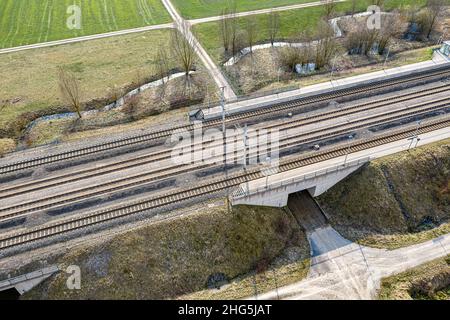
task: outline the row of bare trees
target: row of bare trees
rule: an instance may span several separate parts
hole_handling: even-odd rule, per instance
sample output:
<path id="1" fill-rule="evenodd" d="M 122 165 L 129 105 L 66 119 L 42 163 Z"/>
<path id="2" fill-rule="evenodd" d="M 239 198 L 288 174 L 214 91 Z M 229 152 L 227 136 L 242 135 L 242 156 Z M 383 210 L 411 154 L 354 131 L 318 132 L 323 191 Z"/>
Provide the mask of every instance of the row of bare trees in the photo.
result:
<path id="1" fill-rule="evenodd" d="M 235 56 L 242 47 L 245 46 L 249 47 L 251 52 L 256 42 L 257 36 L 260 32 L 256 17 L 254 16 L 249 16 L 245 18 L 240 22 L 236 14 L 236 7 L 226 7 L 222 13 L 222 18 L 219 22 L 220 35 L 222 42 L 222 46 L 226 55 Z M 267 16 L 267 23 L 266 27 L 268 39 L 273 46 L 279 34 L 280 28 L 280 20 L 278 12 L 272 11 Z"/>
<path id="2" fill-rule="evenodd" d="M 415 6 L 411 6 L 408 8 L 400 11 L 396 11 L 382 16 L 381 29 L 368 29 L 365 19 L 358 22 L 353 21 L 353 30 L 350 31 L 346 38 L 345 45 L 350 54 L 359 54 L 366 55 L 370 52 L 375 49 L 379 55 L 384 53 L 394 39 L 402 36 L 406 31 L 404 26 L 413 23 L 417 24 L 422 34 L 426 39 L 430 39 L 432 32 L 435 28 L 446 4 L 446 0 L 427 0 L 425 7 Z M 374 1 L 375 5 L 383 6 L 383 1 Z"/>
<path id="3" fill-rule="evenodd" d="M 175 63 L 185 74 L 185 85 L 188 92 L 191 85 L 191 71 L 195 70 L 195 65 L 197 61 L 197 47 L 194 38 L 189 36 L 190 34 L 187 23 L 180 26 L 181 31 L 173 29 L 171 33 L 170 42 L 171 53 L 169 54 L 164 46 L 160 46 L 157 51 L 154 61 L 154 69 L 152 73 L 154 77 L 162 80 L 162 84 L 158 87 L 158 97 L 162 100 L 166 94 L 167 83 L 166 79 L 170 76 L 172 62 Z M 60 66 L 57 71 L 59 91 L 63 102 L 70 106 L 73 111 L 77 113 L 78 117 L 81 118 L 83 105 L 82 100 L 82 94 L 80 82 L 72 72 Z M 122 90 L 113 85 L 110 90 L 112 100 L 116 101 L 122 96 Z M 143 83 L 145 78 L 138 69 L 135 82 L 135 86 L 140 87 Z M 135 109 L 137 99 L 133 99 L 130 104 Z"/>
<path id="4" fill-rule="evenodd" d="M 235 2 L 231 2 L 231 5 L 225 8 L 222 13 L 222 18 L 219 22 L 220 35 L 222 42 L 222 46 L 226 56 L 235 56 L 242 47 L 248 47 L 251 54 L 256 41 L 257 35 L 261 33 L 261 25 L 258 24 L 255 16 L 248 16 L 244 18 L 238 19 L 236 12 L 236 7 Z M 330 56 L 331 48 L 337 47 L 334 38 L 334 32 L 329 28 L 327 23 L 321 21 L 320 28 L 313 38 L 319 39 L 313 55 L 317 66 L 324 66 L 328 61 Z M 280 17 L 277 11 L 273 10 L 266 16 L 266 20 L 263 29 L 273 47 L 280 34 Z M 297 48 L 289 48 L 285 50 L 283 61 L 303 61 L 305 56 L 311 56 L 310 49 L 295 47 Z M 323 17 L 326 22 L 335 15 L 337 7 L 336 0 L 323 0 Z"/>
<path id="5" fill-rule="evenodd" d="M 236 16 L 236 6 L 234 2 L 234 6 L 227 7 L 223 11 L 223 16 L 220 22 L 220 29 L 222 40 L 223 47 L 226 53 L 231 51 L 232 55 L 236 54 L 238 50 L 239 30 L 239 25 L 238 20 Z"/>
<path id="6" fill-rule="evenodd" d="M 419 25 L 423 35 L 429 40 L 432 32 L 435 28 L 440 17 L 444 10 L 444 8 L 447 4 L 446 0 L 427 0 L 426 7 L 420 13 L 415 15 L 416 23 Z"/>

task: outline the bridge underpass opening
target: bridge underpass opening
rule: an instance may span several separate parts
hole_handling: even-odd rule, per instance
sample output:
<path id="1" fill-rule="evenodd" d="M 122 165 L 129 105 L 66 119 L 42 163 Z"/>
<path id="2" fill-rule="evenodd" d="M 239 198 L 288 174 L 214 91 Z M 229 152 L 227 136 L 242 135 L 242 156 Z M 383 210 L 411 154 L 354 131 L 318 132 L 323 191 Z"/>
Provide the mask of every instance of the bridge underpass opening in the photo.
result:
<path id="1" fill-rule="evenodd" d="M 20 296 L 20 294 L 15 288 L 11 288 L 6 290 L 0 291 L 0 299 L 1 301 L 8 300 L 19 300 Z"/>
<path id="2" fill-rule="evenodd" d="M 288 207 L 290 211 L 293 215 L 301 227 L 307 232 L 311 232 L 318 228 L 324 227 L 329 223 L 323 211 L 318 204 L 307 190 L 304 190 L 299 192 L 293 193 L 289 195 L 288 203 Z"/>

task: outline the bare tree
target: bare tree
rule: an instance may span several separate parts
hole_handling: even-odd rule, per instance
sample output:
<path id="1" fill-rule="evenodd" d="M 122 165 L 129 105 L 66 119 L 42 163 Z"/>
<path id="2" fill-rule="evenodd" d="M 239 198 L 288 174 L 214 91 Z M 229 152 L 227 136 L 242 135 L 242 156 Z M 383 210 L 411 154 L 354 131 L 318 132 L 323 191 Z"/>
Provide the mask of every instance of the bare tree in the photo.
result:
<path id="1" fill-rule="evenodd" d="M 245 25 L 244 29 L 246 37 L 248 47 L 250 48 L 250 52 L 253 53 L 253 45 L 254 45 L 257 33 L 257 24 L 256 20 L 254 16 L 248 16 L 245 21 Z"/>
<path id="2" fill-rule="evenodd" d="M 370 30 L 367 27 L 366 20 L 362 20 L 356 23 L 353 30 L 348 35 L 345 44 L 349 54 L 355 54 L 368 55 L 373 50 L 377 50 L 378 54 L 382 55 L 390 44 L 394 38 L 398 37 L 407 30 L 403 30 L 404 22 L 405 18 L 399 12 L 394 12 L 390 14 L 382 17 L 383 21 L 381 30 L 374 29 Z"/>
<path id="3" fill-rule="evenodd" d="M 239 25 L 239 20 L 236 14 L 237 10 L 236 0 L 229 0 L 226 7 L 222 10 L 222 17 L 219 22 L 220 26 L 220 30 L 222 41 L 222 43 L 225 53 L 228 53 L 231 49 L 231 55 L 235 56 L 241 43 L 241 38 L 240 40 L 241 33 Z"/>
<path id="4" fill-rule="evenodd" d="M 395 12 L 382 18 L 384 19 L 382 27 L 378 35 L 377 41 L 378 45 L 378 52 L 381 56 L 390 44 L 395 37 L 399 37 L 403 32 L 402 27 L 403 23 L 403 19 L 400 13 Z"/>
<path id="5" fill-rule="evenodd" d="M 115 84 L 113 84 L 109 86 L 109 93 L 110 101 L 114 103 L 115 106 L 120 98 L 121 98 L 123 94 L 123 90 Z"/>
<path id="6" fill-rule="evenodd" d="M 352 0 L 351 3 L 351 14 L 353 17 L 356 12 L 357 4 L 357 2 L 359 0 Z"/>
<path id="7" fill-rule="evenodd" d="M 446 4 L 445 0 L 427 0 L 425 11 L 419 16 L 419 24 L 421 28 L 427 39 L 429 39 L 434 28 Z"/>
<path id="8" fill-rule="evenodd" d="M 371 1 L 372 5 L 378 6 L 378 7 L 382 8 L 384 5 L 385 0 L 373 0 Z"/>
<path id="9" fill-rule="evenodd" d="M 130 117 L 131 120 L 136 120 L 137 118 L 137 113 L 141 98 L 139 95 L 134 95 L 132 96 L 127 98 L 122 108 L 122 112 L 126 114 Z"/>
<path id="10" fill-rule="evenodd" d="M 110 99 L 115 102 L 121 97 L 122 91 L 116 84 L 113 84 L 109 86 L 109 91 Z"/>
<path id="11" fill-rule="evenodd" d="M 65 102 L 70 104 L 73 110 L 77 113 L 79 118 L 82 119 L 81 108 L 81 92 L 78 81 L 75 76 L 71 72 L 66 71 L 63 67 L 59 66 L 58 69 L 58 82 L 60 93 L 62 98 Z"/>
<path id="12" fill-rule="evenodd" d="M 222 17 L 220 21 L 219 20 L 221 36 L 222 40 L 222 44 L 225 52 L 227 53 L 230 47 L 230 43 L 231 39 L 230 40 L 231 34 L 231 22 L 229 18 L 227 17 L 230 13 L 228 8 L 224 8 L 222 11 Z"/>
<path id="13" fill-rule="evenodd" d="M 234 56 L 237 54 L 238 48 L 240 41 L 239 42 L 240 31 L 238 18 L 236 15 L 236 6 L 230 8 L 230 38 L 232 54 Z"/>
<path id="14" fill-rule="evenodd" d="M 336 12 L 337 3 L 333 0 L 322 0 L 323 4 L 324 13 L 324 17 L 326 20 L 330 20 L 334 15 Z"/>
<path id="15" fill-rule="evenodd" d="M 135 74 L 135 83 L 138 88 L 140 88 L 141 84 L 142 86 L 144 82 L 144 80 L 145 82 L 144 77 L 140 69 L 136 69 Z"/>
<path id="16" fill-rule="evenodd" d="M 281 67 L 283 67 L 287 69 L 292 72 L 295 72 L 296 65 L 300 63 L 301 63 L 302 60 L 301 51 L 297 48 L 290 45 L 290 46 L 283 47 L 279 52 L 279 58 L 278 56 L 280 68 Z"/>
<path id="17" fill-rule="evenodd" d="M 274 46 L 274 43 L 278 35 L 280 28 L 280 17 L 278 12 L 271 10 L 270 14 L 268 16 L 268 33 L 269 37 L 272 47 Z"/>
<path id="18" fill-rule="evenodd" d="M 323 21 L 319 21 L 319 24 L 317 28 L 316 34 L 317 42 L 315 54 L 315 62 L 317 68 L 321 68 L 328 64 L 333 55 L 336 53 L 338 46 L 337 42 L 334 37 L 334 31 L 332 27 L 327 23 Z"/>
<path id="19" fill-rule="evenodd" d="M 159 47 L 156 55 L 155 62 L 155 73 L 157 78 L 161 80 L 161 84 L 162 85 L 158 86 L 157 93 L 159 99 L 163 101 L 166 91 L 167 87 L 167 83 L 166 79 L 170 76 L 170 65 L 167 50 L 163 47 Z"/>
<path id="20" fill-rule="evenodd" d="M 417 4 L 413 4 L 411 5 L 402 7 L 400 10 L 402 17 L 408 21 L 410 23 L 416 23 L 419 21 L 418 20 L 417 16 L 420 10 L 420 8 Z"/>
<path id="21" fill-rule="evenodd" d="M 367 20 L 362 20 L 355 23 L 353 30 L 349 33 L 346 39 L 345 44 L 349 54 L 354 54 L 367 55 L 374 47 L 377 42 L 379 36 L 380 30 L 376 29 L 371 30 L 367 28 Z"/>
<path id="22" fill-rule="evenodd" d="M 169 57 L 168 53 L 164 47 L 159 47 L 155 58 L 155 73 L 158 79 L 161 79 L 164 84 L 166 79 L 169 75 L 170 66 L 168 57 Z"/>
<path id="23" fill-rule="evenodd" d="M 279 52 L 278 58 L 279 66 L 284 68 L 294 73 L 298 64 L 302 66 L 308 64 L 313 58 L 312 48 L 308 45 L 298 47 L 290 45 L 282 48 Z"/>
<path id="24" fill-rule="evenodd" d="M 176 60 L 182 69 L 185 74 L 187 80 L 189 81 L 190 73 L 194 66 L 196 61 L 196 45 L 195 40 L 191 37 L 189 37 L 190 33 L 189 26 L 186 21 L 180 26 L 181 30 L 180 31 L 176 30 L 177 29 L 172 30 L 171 39 L 171 46 L 175 60 Z"/>
<path id="25" fill-rule="evenodd" d="M 292 72 L 295 72 L 297 65 L 305 65 L 311 62 L 314 58 L 314 54 L 312 44 L 312 38 L 309 32 L 305 31 L 300 34 L 298 38 L 299 42 L 305 44 L 301 46 L 296 46 L 290 45 L 281 49 L 278 56 L 279 62 L 280 67 L 287 69 Z"/>

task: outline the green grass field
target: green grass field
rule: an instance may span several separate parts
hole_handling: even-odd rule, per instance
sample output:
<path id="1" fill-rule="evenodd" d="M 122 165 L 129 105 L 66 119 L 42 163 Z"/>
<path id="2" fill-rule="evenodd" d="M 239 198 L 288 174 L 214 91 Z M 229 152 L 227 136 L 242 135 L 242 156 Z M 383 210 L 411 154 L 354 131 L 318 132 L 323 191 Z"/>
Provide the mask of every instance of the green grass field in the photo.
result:
<path id="1" fill-rule="evenodd" d="M 317 25 L 324 13 L 322 6 L 312 7 L 280 12 L 280 31 L 278 37 L 280 39 L 294 39 L 303 31 L 307 29 L 313 30 Z M 194 30 L 199 40 L 208 52 L 217 63 L 221 62 L 223 50 L 221 46 L 219 22 L 209 22 L 200 24 L 194 26 Z M 257 34 L 256 42 L 264 42 L 268 40 L 267 25 L 267 14 L 263 14 L 254 16 L 259 31 Z M 390 10 L 414 3 L 418 5 L 424 5 L 426 0 L 387 0 L 385 3 L 386 10 Z M 351 2 L 345 2 L 337 4 L 337 11 L 341 15 L 351 10 Z M 368 4 L 372 1 L 359 1 L 357 7 L 357 11 L 366 11 Z M 239 18 L 240 24 L 243 28 L 247 17 Z"/>
<path id="2" fill-rule="evenodd" d="M 0 48 L 5 48 L 76 37 L 151 25 L 170 22 L 170 18 L 160 0 L 0 0 Z M 82 28 L 78 30 L 71 30 L 65 25 L 70 14 L 67 14 L 67 8 L 74 4 L 80 6 L 82 13 Z"/>
<path id="3" fill-rule="evenodd" d="M 229 0 L 172 0 L 172 3 L 176 6 L 180 13 L 184 18 L 191 19 L 203 18 L 205 17 L 221 15 L 224 7 L 226 7 Z M 289 5 L 313 2 L 316 2 L 320 0 L 236 0 L 237 11 L 241 12 L 282 6 Z"/>
<path id="4" fill-rule="evenodd" d="M 177 8 L 182 16 L 187 19 L 194 19 L 220 15 L 222 14 L 222 10 L 226 7 L 230 0 L 171 0 L 172 2 Z M 298 4 L 317 2 L 321 0 L 235 0 L 237 11 L 240 12 L 277 7 Z M 398 8 L 402 5 L 413 3 L 420 5 L 425 4 L 426 0 L 386 0 L 385 5 L 386 9 Z M 358 1 L 358 6 L 366 8 L 373 1 L 362 0 Z M 345 6 L 350 7 L 350 3 Z"/>

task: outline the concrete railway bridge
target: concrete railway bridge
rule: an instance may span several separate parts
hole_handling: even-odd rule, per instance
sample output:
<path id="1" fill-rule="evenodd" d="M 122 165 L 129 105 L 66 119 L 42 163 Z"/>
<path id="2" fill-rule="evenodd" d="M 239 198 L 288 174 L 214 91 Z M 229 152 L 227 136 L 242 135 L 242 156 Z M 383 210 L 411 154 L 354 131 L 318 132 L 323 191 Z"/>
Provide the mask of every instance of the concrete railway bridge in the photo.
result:
<path id="1" fill-rule="evenodd" d="M 373 160 L 396 153 L 409 150 L 412 148 L 450 138 L 450 126 L 445 128 L 400 140 L 378 146 L 316 163 L 285 172 L 270 174 L 270 170 L 267 170 L 268 174 L 263 178 L 247 182 L 240 185 L 230 196 L 230 200 L 233 205 L 237 205 L 241 204 L 280 207 L 287 206 L 289 195 L 301 191 L 306 190 L 314 197 L 321 195 L 342 180 Z"/>

